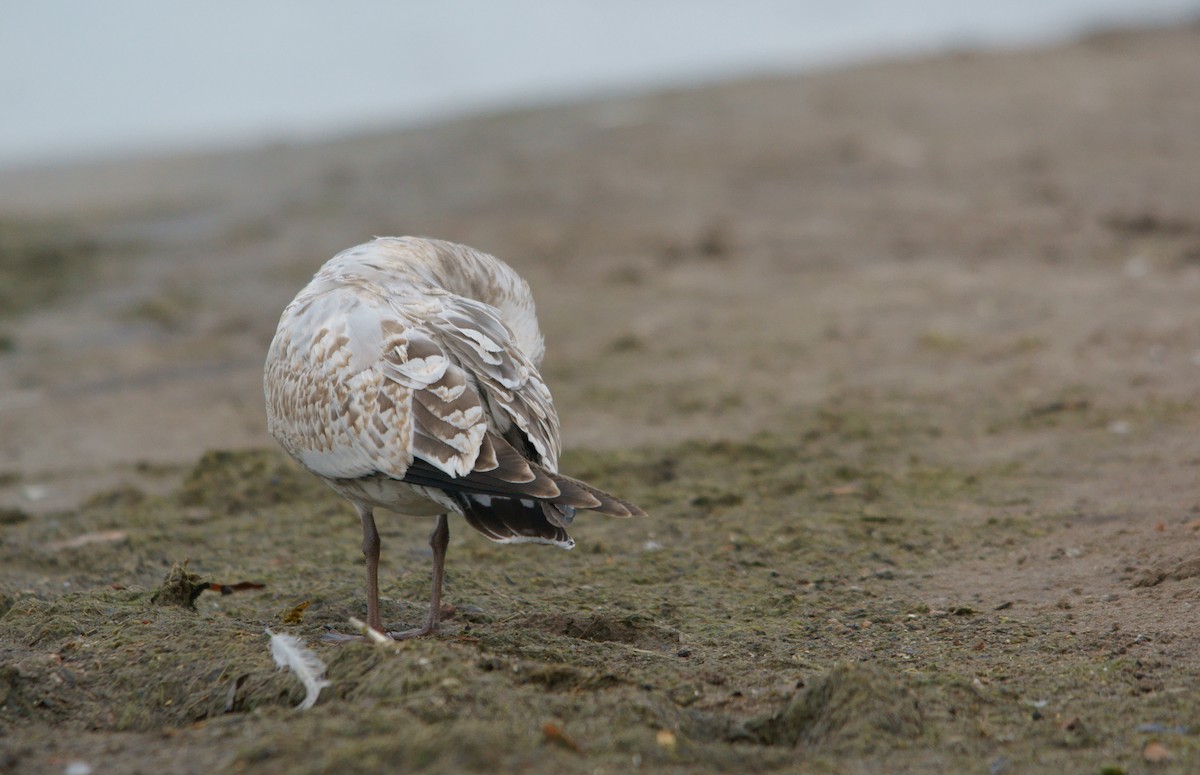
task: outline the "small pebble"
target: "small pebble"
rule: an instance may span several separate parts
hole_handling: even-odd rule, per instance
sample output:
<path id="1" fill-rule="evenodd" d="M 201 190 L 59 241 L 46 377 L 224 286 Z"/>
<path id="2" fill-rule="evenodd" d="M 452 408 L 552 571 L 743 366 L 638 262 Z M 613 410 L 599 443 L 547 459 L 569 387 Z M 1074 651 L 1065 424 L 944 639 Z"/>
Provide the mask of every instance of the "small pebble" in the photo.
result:
<path id="1" fill-rule="evenodd" d="M 1143 759 L 1151 763 L 1158 763 L 1168 761 L 1174 759 L 1174 754 L 1162 744 L 1156 741 L 1152 741 L 1145 746 L 1142 753 Z"/>
<path id="2" fill-rule="evenodd" d="M 21 489 L 22 495 L 27 500 L 33 502 L 44 500 L 49 494 L 49 488 L 44 485 L 32 484 L 26 484 Z"/>

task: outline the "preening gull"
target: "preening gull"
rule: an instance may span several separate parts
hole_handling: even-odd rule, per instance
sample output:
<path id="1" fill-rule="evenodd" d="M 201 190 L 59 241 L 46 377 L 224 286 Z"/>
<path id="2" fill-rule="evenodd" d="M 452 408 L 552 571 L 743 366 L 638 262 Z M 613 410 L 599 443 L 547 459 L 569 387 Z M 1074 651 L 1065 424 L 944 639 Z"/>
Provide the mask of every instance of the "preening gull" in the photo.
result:
<path id="1" fill-rule="evenodd" d="M 290 455 L 353 504 L 361 520 L 367 574 L 368 626 L 384 633 L 378 602 L 379 538 L 372 511 L 377 506 L 410 515 L 438 516 L 429 544 L 433 551 L 432 595 L 425 625 L 390 636 L 400 639 L 437 631 L 450 511 L 490 539 L 501 543 L 536 542 L 569 549 L 575 544 L 566 530 L 579 509 L 616 517 L 645 516 L 636 506 L 556 471 L 560 448 L 558 416 L 538 369 L 545 351 L 528 285 L 510 266 L 490 255 L 454 243 L 411 237 L 388 237 L 347 249 L 330 259 L 284 311 L 266 359 L 264 382 L 269 431 Z"/>

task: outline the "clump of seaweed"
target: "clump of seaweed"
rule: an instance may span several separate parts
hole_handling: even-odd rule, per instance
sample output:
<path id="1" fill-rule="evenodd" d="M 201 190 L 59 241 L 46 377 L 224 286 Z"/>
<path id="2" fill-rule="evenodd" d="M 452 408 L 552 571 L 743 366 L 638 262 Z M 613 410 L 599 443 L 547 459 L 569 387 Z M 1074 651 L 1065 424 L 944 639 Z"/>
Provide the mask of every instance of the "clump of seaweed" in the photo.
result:
<path id="1" fill-rule="evenodd" d="M 176 606 L 187 609 L 195 610 L 195 602 L 202 592 L 210 588 L 210 584 L 202 580 L 199 575 L 188 570 L 186 560 L 183 564 L 177 563 L 173 564 L 162 583 L 151 597 L 151 602 L 162 606 Z"/>

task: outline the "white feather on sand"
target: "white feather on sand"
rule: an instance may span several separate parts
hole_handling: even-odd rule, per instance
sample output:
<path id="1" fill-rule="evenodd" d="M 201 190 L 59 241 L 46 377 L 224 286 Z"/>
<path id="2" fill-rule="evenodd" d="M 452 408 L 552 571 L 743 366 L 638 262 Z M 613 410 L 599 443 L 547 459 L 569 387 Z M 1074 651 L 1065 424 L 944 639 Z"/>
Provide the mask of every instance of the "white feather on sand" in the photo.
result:
<path id="1" fill-rule="evenodd" d="M 302 710 L 310 708 L 316 703 L 322 688 L 332 684 L 323 678 L 327 667 L 314 652 L 306 648 L 300 639 L 289 634 L 275 633 L 265 629 L 270 638 L 269 646 L 273 658 L 278 668 L 290 670 L 304 685 L 306 692 L 305 700 L 296 708 Z"/>

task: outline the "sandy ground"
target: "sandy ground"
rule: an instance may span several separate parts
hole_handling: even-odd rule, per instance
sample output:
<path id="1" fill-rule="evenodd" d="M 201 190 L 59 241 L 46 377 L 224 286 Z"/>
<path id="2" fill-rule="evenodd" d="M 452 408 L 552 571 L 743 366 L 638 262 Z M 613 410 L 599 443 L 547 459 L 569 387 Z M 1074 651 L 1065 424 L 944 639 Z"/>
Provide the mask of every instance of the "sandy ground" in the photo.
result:
<path id="1" fill-rule="evenodd" d="M 685 611 L 631 597 L 635 635 L 586 639 L 710 661 L 708 700 L 680 699 L 684 678 L 664 686 L 656 711 L 577 753 L 541 727 L 544 720 L 571 730 L 570 710 L 534 710 L 533 731 L 481 726 L 483 739 L 526 740 L 554 754 L 542 763 L 500 746 L 511 767 L 614 771 L 644 760 L 660 769 L 789 768 L 800 758 L 817 771 L 1164 771 L 1200 768 L 1200 480 L 1200 27 L 1105 35 L 1046 51 L 960 55 L 497 116 L 316 146 L 9 173 L 0 182 L 0 532 L 10 567 L 0 591 L 11 635 L 0 635 L 0 766 L 33 773 L 82 755 L 107 771 L 138 771 L 199 748 L 208 735 L 266 721 L 245 702 L 126 724 L 46 700 L 46 666 L 78 632 L 34 637 L 29 625 L 71 594 L 113 595 L 109 584 L 150 591 L 172 559 L 205 556 L 196 508 L 252 519 L 193 490 L 205 451 L 270 448 L 261 401 L 261 363 L 280 310 L 328 255 L 377 234 L 420 234 L 463 242 L 505 258 L 532 283 L 548 348 L 545 368 L 577 467 L 655 514 L 635 528 L 580 526 L 577 536 L 646 571 L 661 598 L 693 600 L 724 583 L 687 570 L 750 543 L 808 613 L 751 610 L 767 588 L 747 587 L 725 636 Z M 885 719 L 896 744 L 839 746 L 798 722 L 799 738 L 763 722 L 796 686 L 834 684 L 845 661 L 918 697 L 918 731 Z M 240 614 L 250 633 L 303 594 L 286 568 L 265 573 L 272 536 L 259 528 L 197 570 L 257 577 L 294 592 Z M 487 562 L 573 579 L 558 555 L 509 555 L 459 531 L 453 550 L 488 559 L 477 572 L 483 632 L 522 614 L 521 598 L 488 598 Z M 344 550 L 323 573 L 338 587 L 304 633 L 311 640 L 361 603 L 352 512 L 321 499 Z M 300 771 L 282 748 L 196 760 L 198 766 L 249 771 Z M 538 616 L 569 615 L 619 593 L 620 578 L 600 575 Z M 422 767 L 446 771 L 484 765 L 438 748 L 439 719 L 422 717 Z M 745 636 L 771 654 L 788 644 L 777 665 L 721 660 Z M 63 547 L 63 540 L 123 531 L 121 556 Z M 500 660 L 540 657 L 491 633 L 476 647 Z M 391 541 L 419 548 L 427 525 L 411 520 Z M 346 715 L 358 696 L 344 693 L 309 712 Z M 691 553 L 653 563 L 638 548 L 667 544 Z M 571 680 L 569 688 L 608 713 L 597 684 Z M 393 596 L 420 602 L 423 566 L 414 562 L 411 583 Z M 570 640 L 573 627 L 543 618 L 532 629 Z M 545 651 L 539 664 L 594 665 L 588 652 L 554 659 Z M 443 659 L 447 640 L 416 645 L 420 659 Z M 245 507 L 298 509 L 277 493 Z M 595 668 L 600 676 L 632 669 L 625 656 Z M 87 731 L 77 746 L 48 730 Z M 293 719 L 276 691 L 274 722 Z M 314 772 L 346 763 L 299 759 Z M 742 668 L 755 688 L 732 689 Z"/>

